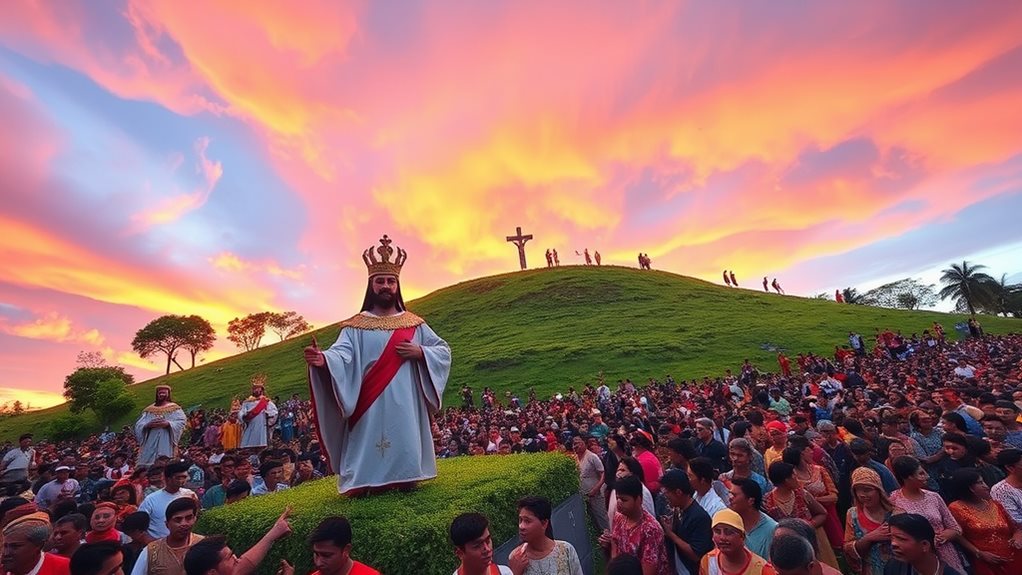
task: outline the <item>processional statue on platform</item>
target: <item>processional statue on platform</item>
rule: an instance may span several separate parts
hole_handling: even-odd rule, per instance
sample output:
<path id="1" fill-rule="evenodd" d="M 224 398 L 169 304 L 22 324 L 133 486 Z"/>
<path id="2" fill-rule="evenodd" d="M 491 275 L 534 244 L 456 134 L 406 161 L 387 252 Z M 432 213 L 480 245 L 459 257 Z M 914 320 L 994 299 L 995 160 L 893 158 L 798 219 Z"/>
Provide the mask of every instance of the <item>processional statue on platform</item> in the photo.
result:
<path id="1" fill-rule="evenodd" d="M 158 385 L 156 389 L 155 402 L 144 409 L 134 426 L 135 435 L 139 445 L 140 454 L 137 463 L 139 465 L 152 465 L 158 457 L 163 456 L 174 458 L 178 456 L 178 445 L 182 434 L 187 422 L 186 416 L 182 408 L 171 399 L 171 387 L 167 385 Z"/>
<path id="2" fill-rule="evenodd" d="M 439 411 L 451 364 L 450 347 L 421 318 L 406 310 L 400 291 L 399 275 L 408 255 L 403 249 L 391 247 L 392 240 L 384 235 L 379 245 L 364 251 L 363 256 L 369 275 L 364 302 L 360 313 L 343 322 L 337 341 L 328 349 L 320 350 L 315 340 L 303 351 L 307 363 L 316 425 L 328 464 L 337 474 L 339 493 L 353 496 L 393 489 L 410 489 L 419 481 L 436 477 L 436 463 L 431 432 L 430 415 Z"/>

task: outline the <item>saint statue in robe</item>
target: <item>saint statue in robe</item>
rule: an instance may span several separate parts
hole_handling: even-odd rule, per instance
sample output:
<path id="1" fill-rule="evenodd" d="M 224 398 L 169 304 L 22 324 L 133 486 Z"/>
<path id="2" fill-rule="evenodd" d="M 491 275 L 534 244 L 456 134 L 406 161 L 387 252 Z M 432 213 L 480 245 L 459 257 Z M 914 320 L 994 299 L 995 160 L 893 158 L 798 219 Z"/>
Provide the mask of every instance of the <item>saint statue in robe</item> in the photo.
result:
<path id="1" fill-rule="evenodd" d="M 440 409 L 451 366 L 451 348 L 421 318 L 406 310 L 400 291 L 399 273 L 407 257 L 405 250 L 390 248 L 390 238 L 383 236 L 379 246 L 362 253 L 369 272 L 369 280 L 361 312 L 342 323 L 337 341 L 328 349 L 320 350 L 314 340 L 304 353 L 308 368 L 315 425 L 329 466 L 338 476 L 338 492 L 352 496 L 398 488 L 411 488 L 419 481 L 434 478 L 437 472 L 431 430 L 431 416 Z"/>
<path id="2" fill-rule="evenodd" d="M 167 385 L 156 386 L 156 395 L 155 402 L 144 409 L 134 426 L 134 431 L 140 447 L 140 453 L 138 458 L 137 465 L 152 465 L 159 456 L 178 457 L 178 445 L 183 431 L 187 423 L 186 416 L 182 408 L 171 400 L 171 388 Z"/>
<path id="3" fill-rule="evenodd" d="M 277 406 L 265 395 L 265 376 L 257 375 L 251 381 L 251 395 L 241 403 L 239 414 L 243 423 L 243 428 L 240 447 L 244 449 L 253 448 L 263 448 L 267 447 L 278 416 Z"/>

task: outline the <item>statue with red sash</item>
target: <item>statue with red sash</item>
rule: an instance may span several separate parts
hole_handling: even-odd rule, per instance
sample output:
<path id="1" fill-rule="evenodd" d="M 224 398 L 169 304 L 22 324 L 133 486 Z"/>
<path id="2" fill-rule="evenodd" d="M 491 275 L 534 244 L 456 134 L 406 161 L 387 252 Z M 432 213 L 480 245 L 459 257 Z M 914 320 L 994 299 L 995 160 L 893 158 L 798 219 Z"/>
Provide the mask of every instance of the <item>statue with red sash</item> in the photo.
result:
<path id="1" fill-rule="evenodd" d="M 267 446 L 278 417 L 278 410 L 276 404 L 265 395 L 265 385 L 266 377 L 260 374 L 253 378 L 251 394 L 241 405 L 239 413 L 244 425 L 241 441 L 240 448 L 244 449 L 253 448 L 263 448 Z"/>
<path id="2" fill-rule="evenodd" d="M 431 415 L 439 410 L 451 365 L 451 349 L 421 318 L 405 309 L 399 285 L 399 273 L 408 256 L 404 250 L 390 247 L 392 242 L 385 234 L 379 245 L 364 252 L 363 259 L 368 268 L 369 279 L 361 312 L 342 323 L 338 339 L 329 349 L 320 350 L 315 340 L 303 352 L 309 368 L 309 378 L 315 424 L 328 466 L 337 474 L 340 493 L 354 496 L 396 488 L 410 488 L 419 481 L 436 477 L 436 463 L 430 425 Z"/>

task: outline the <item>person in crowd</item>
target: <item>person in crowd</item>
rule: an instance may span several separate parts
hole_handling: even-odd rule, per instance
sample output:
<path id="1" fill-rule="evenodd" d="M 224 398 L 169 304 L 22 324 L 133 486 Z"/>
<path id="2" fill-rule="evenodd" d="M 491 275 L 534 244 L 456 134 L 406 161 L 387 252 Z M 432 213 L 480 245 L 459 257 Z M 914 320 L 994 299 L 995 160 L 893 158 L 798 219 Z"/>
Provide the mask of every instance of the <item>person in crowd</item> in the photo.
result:
<path id="1" fill-rule="evenodd" d="M 225 505 L 229 505 L 245 499 L 251 495 L 252 487 L 249 482 L 242 480 L 234 480 L 228 487 L 225 493 Z"/>
<path id="2" fill-rule="evenodd" d="M 711 517 L 694 499 L 695 490 L 690 481 L 687 473 L 679 469 L 673 469 L 666 472 L 660 482 L 662 491 L 670 506 L 670 513 L 659 517 L 666 539 L 668 564 L 673 566 L 675 575 L 697 575 L 699 565 L 703 556 L 713 549 L 712 536 Z"/>
<path id="3" fill-rule="evenodd" d="M 493 543 L 489 528 L 489 521 L 483 514 L 471 512 L 461 514 L 454 518 L 449 529 L 449 537 L 455 549 L 455 553 L 459 560 L 459 566 L 453 575 L 513 575 L 510 567 L 494 564 L 493 559 Z"/>
<path id="4" fill-rule="evenodd" d="M 115 528 L 117 515 L 117 506 L 113 503 L 104 501 L 99 503 L 94 508 L 90 520 L 90 528 L 88 532 L 85 536 L 85 543 L 96 543 L 104 541 L 113 541 L 123 544 L 128 544 L 132 539 Z"/>
<path id="5" fill-rule="evenodd" d="M 766 427 L 770 443 L 770 447 L 764 452 L 764 464 L 769 470 L 770 464 L 781 459 L 783 452 L 787 445 L 788 437 L 788 430 L 786 425 L 782 422 L 778 420 L 768 422 Z"/>
<path id="6" fill-rule="evenodd" d="M 851 481 L 854 503 L 848 510 L 845 524 L 844 553 L 850 567 L 859 575 L 882 575 L 885 566 L 890 557 L 890 531 L 888 523 L 891 515 L 904 512 L 890 501 L 876 472 L 866 467 L 859 467 L 853 471 Z"/>
<path id="7" fill-rule="evenodd" d="M 775 534 L 770 549 L 770 564 L 779 575 L 812 575 L 818 571 L 822 572 L 821 563 L 817 560 L 811 545 L 805 538 L 791 534 Z"/>
<path id="8" fill-rule="evenodd" d="M 509 565 L 514 575 L 582 575 L 582 568 L 575 548 L 568 542 L 554 539 L 550 520 L 552 513 L 552 506 L 546 498 L 529 496 L 518 501 L 519 534 L 522 544 L 516 547 L 509 556 Z"/>
<path id="9" fill-rule="evenodd" d="M 994 500 L 1001 504 L 1011 518 L 1016 527 L 1022 527 L 1022 450 L 1016 449 L 1004 449 L 998 455 L 997 464 L 1007 472 L 1006 478 L 994 485 L 991 491 L 991 495 Z"/>
<path id="10" fill-rule="evenodd" d="M 889 523 L 892 553 L 893 557 L 885 566 L 884 575 L 923 575 L 929 573 L 940 575 L 963 575 L 963 571 L 954 568 L 943 561 L 935 550 L 935 531 L 927 518 L 916 513 L 903 513 L 891 517 Z"/>
<path id="11" fill-rule="evenodd" d="M 804 539 L 812 550 L 814 562 L 811 566 L 803 563 L 801 568 L 793 568 L 809 575 L 841 575 L 841 571 L 816 559 L 819 555 L 819 542 L 816 531 L 812 526 L 803 520 L 789 518 L 779 521 L 774 534 L 774 542 L 780 537 L 795 536 Z M 771 562 L 774 554 L 772 541 L 771 546 Z M 780 575 L 781 571 L 774 565 Z"/>
<path id="12" fill-rule="evenodd" d="M 251 490 L 251 495 L 255 496 L 268 494 L 289 489 L 289 485 L 284 481 L 284 466 L 283 462 L 277 459 L 269 459 L 260 465 L 260 476 L 262 481 L 257 483 Z"/>
<path id="13" fill-rule="evenodd" d="M 614 518 L 617 512 L 616 485 L 617 481 L 628 476 L 636 476 L 643 484 L 643 505 L 645 510 L 652 515 L 655 515 L 655 510 L 652 493 L 646 487 L 644 479 L 644 470 L 639 462 L 635 459 L 631 457 L 625 456 L 619 462 L 615 479 L 615 490 L 611 491 L 608 503 L 608 517 L 609 525 L 608 532 L 613 526 Z M 604 538 L 608 545 L 610 541 Z"/>
<path id="14" fill-rule="evenodd" d="M 234 471 L 237 460 L 233 455 L 224 455 L 217 466 L 217 474 L 219 482 L 205 491 L 202 498 L 202 509 L 207 510 L 220 506 L 226 503 L 226 491 L 230 483 L 234 481 Z"/>
<path id="15" fill-rule="evenodd" d="M 206 537 L 190 546 L 184 556 L 182 563 L 185 575 L 250 575 L 258 569 L 275 542 L 291 534 L 292 530 L 289 519 L 292 510 L 288 506 L 259 541 L 239 558 L 234 553 L 227 543 L 227 538 L 221 534 Z M 278 575 L 294 575 L 294 569 L 286 560 L 282 560 L 277 571 Z"/>
<path id="16" fill-rule="evenodd" d="M 942 562 L 959 573 L 965 572 L 963 559 L 953 543 L 962 533 L 960 526 L 939 494 L 925 489 L 929 475 L 916 458 L 909 456 L 901 456 L 893 462 L 897 479 L 902 487 L 891 494 L 890 499 L 893 504 L 908 513 L 922 515 L 931 523 L 935 533 L 933 542 L 935 551 L 939 554 Z"/>
<path id="17" fill-rule="evenodd" d="M 643 483 L 651 493 L 655 495 L 659 489 L 659 478 L 663 473 L 662 465 L 653 451 L 654 445 L 652 436 L 647 432 L 639 428 L 631 437 L 632 455 L 642 466 L 644 473 L 644 478 Z"/>
<path id="18" fill-rule="evenodd" d="M 381 575 L 378 571 L 369 566 L 351 558 L 353 535 L 352 526 L 345 516 L 330 516 L 322 520 L 308 537 L 312 552 L 313 562 L 316 569 L 312 575 Z"/>
<path id="19" fill-rule="evenodd" d="M 80 513 L 72 513 L 59 518 L 53 523 L 51 537 L 52 548 L 50 552 L 69 559 L 85 540 L 85 535 L 89 525 L 88 519 Z"/>
<path id="20" fill-rule="evenodd" d="M 831 473 L 822 466 L 815 463 L 813 458 L 814 448 L 806 439 L 793 438 L 782 455 L 782 460 L 794 466 L 794 474 L 800 485 L 823 507 L 827 514 L 823 528 L 832 547 L 840 547 L 843 542 L 843 536 L 842 525 L 837 512 L 838 491 Z"/>
<path id="21" fill-rule="evenodd" d="M 36 451 L 32 447 L 33 436 L 30 432 L 20 435 L 18 446 L 7 451 L 0 460 L 0 483 L 6 484 L 19 483 L 28 480 L 29 469 L 36 463 Z"/>
<path id="22" fill-rule="evenodd" d="M 699 575 L 715 575 L 719 574 L 738 575 L 774 575 L 775 571 L 762 556 L 750 550 L 746 537 L 745 523 L 740 515 L 731 509 L 724 509 L 716 513 L 712 518 L 712 526 L 714 549 L 703 557 L 700 564 Z M 768 544 L 773 542 L 771 537 Z"/>
<path id="23" fill-rule="evenodd" d="M 711 515 L 728 506 L 716 489 L 717 479 L 717 472 L 712 460 L 702 457 L 698 457 L 689 462 L 689 468 L 688 473 L 690 481 L 694 489 L 696 502 Z"/>
<path id="24" fill-rule="evenodd" d="M 60 501 L 69 500 L 74 500 L 78 495 L 80 491 L 80 485 L 78 481 L 71 477 L 72 470 L 69 466 L 61 464 L 54 468 L 54 473 L 55 477 L 47 483 L 36 493 L 35 502 L 40 509 L 48 509 Z"/>
<path id="25" fill-rule="evenodd" d="M 768 472 L 774 489 L 764 496 L 764 511 L 776 521 L 787 518 L 793 518 L 805 521 L 819 531 L 823 538 L 821 545 L 822 553 L 820 559 L 829 565 L 837 568 L 837 561 L 833 550 L 822 528 L 827 516 L 824 508 L 802 486 L 795 474 L 795 466 L 783 461 L 776 461 L 769 467 Z"/>
<path id="26" fill-rule="evenodd" d="M 754 460 L 754 454 L 758 454 L 748 439 L 744 437 L 736 437 L 731 440 L 728 446 L 728 453 L 732 469 L 720 474 L 719 479 L 726 489 L 730 490 L 733 480 L 740 479 L 752 479 L 759 484 L 764 494 L 768 493 L 773 487 L 765 477 L 751 468 Z M 762 454 L 759 458 L 762 462 Z"/>
<path id="27" fill-rule="evenodd" d="M 611 536 L 611 558 L 623 553 L 634 555 L 639 558 L 645 572 L 655 575 L 669 575 L 671 571 L 667 561 L 667 555 L 664 546 L 664 532 L 661 526 L 653 516 L 644 510 L 642 505 L 643 483 L 635 476 L 629 476 L 618 481 L 616 485 L 616 496 L 618 500 L 617 514 Z"/>
<path id="28" fill-rule="evenodd" d="M 0 565 L 6 575 L 69 575 L 69 558 L 51 553 L 43 553 L 51 534 L 51 524 L 48 514 L 32 505 L 25 513 L 7 522 L 2 531 L 2 554 L 0 554 Z"/>
<path id="29" fill-rule="evenodd" d="M 150 517 L 150 535 L 155 539 L 167 537 L 170 532 L 168 524 L 168 518 L 165 514 L 169 504 L 178 498 L 188 498 L 198 502 L 196 495 L 192 490 L 182 487 L 187 483 L 189 463 L 181 461 L 167 464 L 163 470 L 163 488 L 148 495 L 139 507 L 139 511 L 146 512 Z"/>
<path id="30" fill-rule="evenodd" d="M 323 478 L 323 474 L 315 468 L 312 456 L 306 453 L 299 456 L 297 461 L 296 468 L 291 480 L 291 486 L 294 487 L 306 482 Z"/>
<path id="31" fill-rule="evenodd" d="M 728 458 L 728 449 L 724 443 L 718 439 L 714 438 L 714 433 L 715 425 L 712 419 L 708 418 L 700 418 L 695 421 L 696 440 L 695 443 L 695 450 L 698 456 L 706 458 L 710 460 L 714 468 L 719 472 L 729 470 L 730 466 Z"/>
<path id="32" fill-rule="evenodd" d="M 122 546 L 113 541 L 102 541 L 93 543 L 87 543 L 81 546 L 70 559 L 69 566 L 70 575 L 124 575 L 125 559 L 126 554 Z"/>
<path id="33" fill-rule="evenodd" d="M 598 530 L 606 530 L 610 527 L 606 505 L 602 492 L 604 484 L 604 472 L 603 463 L 599 456 L 589 450 L 582 436 L 575 436 L 572 442 L 572 448 L 576 458 L 580 476 L 580 492 L 586 503 L 590 518 Z"/>
<path id="34" fill-rule="evenodd" d="M 633 555 L 627 554 L 621 554 L 607 562 L 607 575 L 643 575 L 642 565 L 639 559 Z"/>
<path id="35" fill-rule="evenodd" d="M 751 552 L 761 557 L 769 554 L 769 545 L 777 525 L 776 521 L 763 511 L 763 495 L 758 483 L 749 479 L 734 480 L 730 493 L 729 508 L 741 517 L 744 528 L 743 534 L 745 544 Z"/>
<path id="36" fill-rule="evenodd" d="M 991 499 L 990 490 L 977 470 L 966 468 L 953 472 L 950 483 L 955 500 L 949 505 L 949 510 L 963 530 L 958 541 L 970 557 L 974 575 L 1011 575 L 1022 573 L 1022 531 L 1014 523 L 1001 504 Z"/>
<path id="37" fill-rule="evenodd" d="M 122 523 L 121 528 L 124 534 L 131 540 L 123 546 L 127 552 L 125 558 L 124 573 L 131 575 L 134 565 L 142 550 L 154 540 L 149 533 L 150 516 L 144 512 L 136 512 L 125 517 Z"/>
<path id="38" fill-rule="evenodd" d="M 141 550 L 130 575 L 184 575 L 184 559 L 189 548 L 203 539 L 201 535 L 192 532 L 198 515 L 199 505 L 195 498 L 181 497 L 170 501 L 161 516 L 166 518 L 164 522 L 167 535 L 161 538 L 157 538 Z"/>

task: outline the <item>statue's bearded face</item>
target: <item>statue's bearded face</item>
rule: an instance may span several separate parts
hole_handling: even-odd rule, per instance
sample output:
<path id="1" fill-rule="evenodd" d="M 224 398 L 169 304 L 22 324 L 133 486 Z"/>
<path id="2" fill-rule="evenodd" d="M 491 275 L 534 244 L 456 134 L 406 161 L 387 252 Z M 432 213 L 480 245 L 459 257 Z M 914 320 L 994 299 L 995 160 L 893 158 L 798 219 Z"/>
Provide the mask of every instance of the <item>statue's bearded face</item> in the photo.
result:
<path id="1" fill-rule="evenodd" d="M 264 387 L 256 385 L 252 387 L 252 395 L 256 397 L 261 397 L 264 391 Z"/>
<path id="2" fill-rule="evenodd" d="M 373 277 L 372 282 L 372 295 L 373 305 L 386 309 L 393 308 L 396 302 L 399 285 L 397 276 L 391 275 L 378 275 Z"/>
<path id="3" fill-rule="evenodd" d="M 162 389 L 157 390 L 156 397 L 157 402 L 161 403 L 169 400 L 170 393 L 169 390 L 160 388 Z"/>

